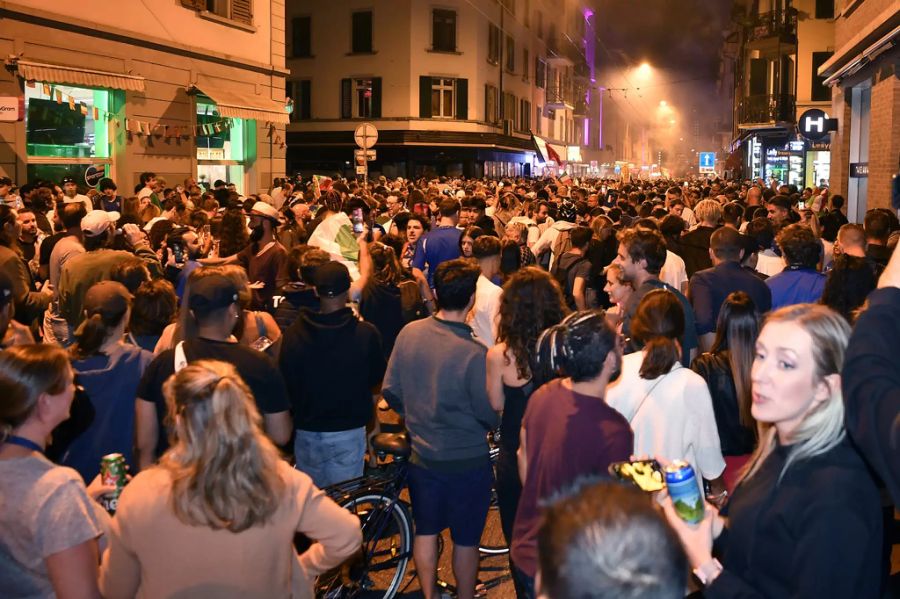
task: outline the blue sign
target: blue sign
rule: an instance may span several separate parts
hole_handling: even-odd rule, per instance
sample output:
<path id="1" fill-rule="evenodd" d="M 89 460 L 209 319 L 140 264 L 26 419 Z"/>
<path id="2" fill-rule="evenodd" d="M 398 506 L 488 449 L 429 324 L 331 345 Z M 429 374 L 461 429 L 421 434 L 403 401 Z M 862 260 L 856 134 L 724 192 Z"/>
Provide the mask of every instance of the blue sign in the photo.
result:
<path id="1" fill-rule="evenodd" d="M 713 170 L 715 167 L 715 152 L 700 152 L 698 156 L 699 156 L 699 167 L 702 169 L 708 169 Z"/>

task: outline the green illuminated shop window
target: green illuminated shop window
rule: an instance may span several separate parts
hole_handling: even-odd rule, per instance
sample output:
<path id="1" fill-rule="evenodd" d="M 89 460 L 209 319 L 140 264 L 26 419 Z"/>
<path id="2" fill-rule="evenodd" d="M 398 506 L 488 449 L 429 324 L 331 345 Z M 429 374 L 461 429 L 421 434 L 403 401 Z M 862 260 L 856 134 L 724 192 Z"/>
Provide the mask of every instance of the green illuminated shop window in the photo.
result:
<path id="1" fill-rule="evenodd" d="M 238 118 L 224 118 L 219 115 L 216 105 L 207 99 L 197 98 L 197 126 L 207 126 L 207 131 L 199 134 L 196 139 L 197 145 L 198 175 L 199 180 L 210 185 L 220 179 L 228 183 L 234 183 L 239 190 L 243 190 L 245 166 L 255 159 L 256 140 L 255 121 Z"/>
<path id="2" fill-rule="evenodd" d="M 36 158 L 92 159 L 109 159 L 111 155 L 108 115 L 111 109 L 113 91 L 47 84 L 36 82 L 33 87 L 25 86 L 26 121 L 26 147 L 28 156 Z"/>

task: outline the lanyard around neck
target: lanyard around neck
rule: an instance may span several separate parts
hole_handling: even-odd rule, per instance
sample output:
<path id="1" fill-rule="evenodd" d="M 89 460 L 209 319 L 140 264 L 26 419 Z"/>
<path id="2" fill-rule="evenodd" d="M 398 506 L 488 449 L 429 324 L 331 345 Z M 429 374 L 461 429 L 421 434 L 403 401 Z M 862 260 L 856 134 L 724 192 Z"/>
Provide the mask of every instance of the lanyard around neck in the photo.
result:
<path id="1" fill-rule="evenodd" d="M 6 444 L 17 445 L 43 454 L 44 450 L 40 445 L 29 439 L 11 434 L 5 441 Z"/>

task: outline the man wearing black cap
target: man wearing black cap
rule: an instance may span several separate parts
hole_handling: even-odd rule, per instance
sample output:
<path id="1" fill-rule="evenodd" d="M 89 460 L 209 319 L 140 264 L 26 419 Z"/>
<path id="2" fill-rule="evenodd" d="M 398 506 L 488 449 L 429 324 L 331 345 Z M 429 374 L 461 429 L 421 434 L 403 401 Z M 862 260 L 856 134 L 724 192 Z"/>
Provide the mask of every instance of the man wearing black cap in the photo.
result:
<path id="1" fill-rule="evenodd" d="M 222 361 L 233 365 L 252 391 L 267 434 L 277 446 L 287 444 L 291 433 L 291 420 L 284 382 L 273 360 L 261 352 L 239 344 L 231 334 L 241 314 L 237 288 L 227 277 L 217 272 L 205 272 L 201 269 L 194 272 L 190 279 L 191 292 L 188 307 L 190 311 L 188 330 L 184 331 L 184 340 L 171 349 L 160 353 L 147 368 L 138 387 L 136 406 L 136 430 L 137 463 L 141 469 L 149 467 L 167 447 L 163 418 L 166 413 L 166 406 L 162 391 L 163 383 L 178 370 L 192 362 L 207 359 Z"/>
<path id="2" fill-rule="evenodd" d="M 373 414 L 373 392 L 382 380 L 386 365 L 382 350 L 380 334 L 371 323 L 360 321 L 347 305 L 351 286 L 351 280 L 347 267 L 338 262 L 332 261 L 317 267 L 313 274 L 315 289 L 320 301 L 319 311 L 302 308 L 296 321 L 284 334 L 279 362 L 292 404 L 296 432 L 294 448 L 297 468 L 309 474 L 317 486 L 322 487 L 360 476 L 363 472 L 365 447 L 365 428 Z"/>
<path id="3" fill-rule="evenodd" d="M 95 197 L 95 208 L 109 212 L 117 212 L 121 213 L 122 209 L 122 197 L 117 194 L 117 187 L 114 181 L 109 178 L 104 178 L 99 182 L 98 189 L 100 194 Z"/>
<path id="4" fill-rule="evenodd" d="M 63 195 L 63 202 L 67 204 L 69 203 L 80 202 L 84 204 L 87 212 L 91 211 L 94 209 L 92 201 L 85 195 L 78 193 L 78 188 L 74 178 L 70 176 L 65 176 L 62 181 Z"/>

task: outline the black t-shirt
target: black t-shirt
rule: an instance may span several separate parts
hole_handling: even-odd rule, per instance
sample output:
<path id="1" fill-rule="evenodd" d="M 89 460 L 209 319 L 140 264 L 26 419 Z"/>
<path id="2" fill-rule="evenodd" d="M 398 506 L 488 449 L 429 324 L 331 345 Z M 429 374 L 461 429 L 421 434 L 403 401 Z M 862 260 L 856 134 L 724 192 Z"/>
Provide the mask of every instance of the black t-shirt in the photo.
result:
<path id="1" fill-rule="evenodd" d="M 232 364 L 253 393 L 259 411 L 262 415 L 289 411 L 289 405 L 284 381 L 274 361 L 265 354 L 236 343 L 215 341 L 202 338 L 195 338 L 184 342 L 185 357 L 189 363 L 204 359 L 217 360 Z M 145 371 L 137 390 L 137 397 L 155 404 L 160 433 L 157 448 L 157 457 L 169 446 L 163 422 L 166 414 L 166 405 L 162 390 L 163 384 L 174 372 L 175 350 L 170 348 L 154 358 Z"/>

